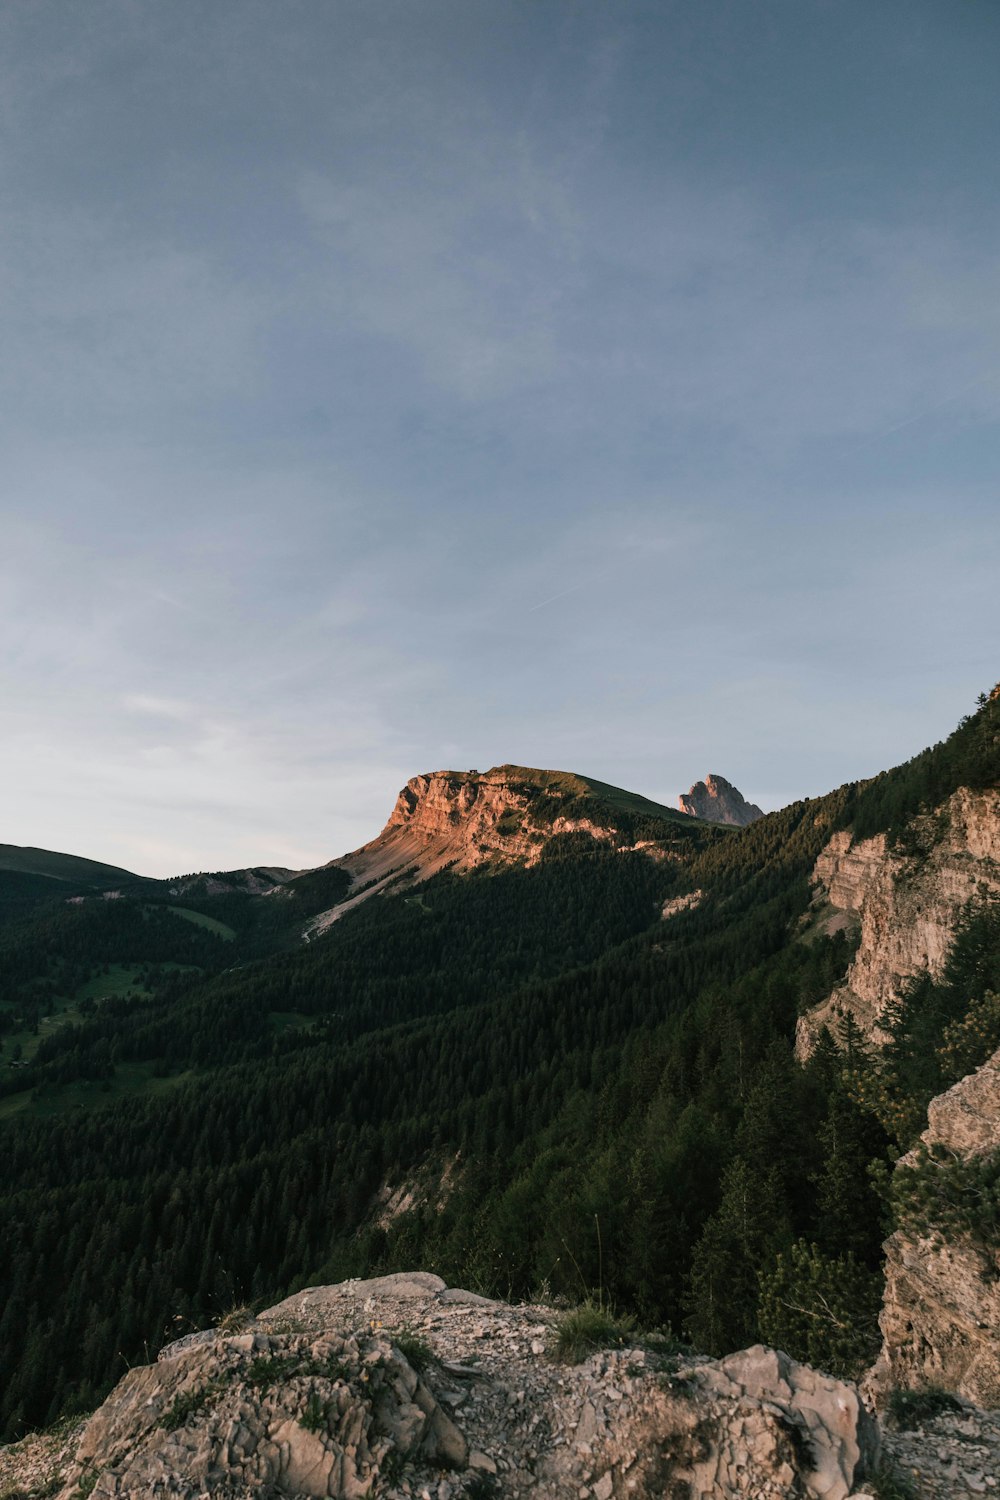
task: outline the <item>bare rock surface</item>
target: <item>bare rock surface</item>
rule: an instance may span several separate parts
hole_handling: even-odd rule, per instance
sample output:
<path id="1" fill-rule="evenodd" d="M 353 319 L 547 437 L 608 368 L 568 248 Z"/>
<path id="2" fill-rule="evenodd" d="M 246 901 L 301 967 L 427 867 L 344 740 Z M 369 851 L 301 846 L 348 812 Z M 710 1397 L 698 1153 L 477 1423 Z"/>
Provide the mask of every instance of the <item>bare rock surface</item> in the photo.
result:
<path id="1" fill-rule="evenodd" d="M 306 936 L 319 934 L 356 905 L 402 883 L 424 880 L 447 867 L 461 873 L 484 865 L 536 864 L 550 838 L 563 834 L 584 833 L 598 841 L 621 848 L 615 814 L 595 796 L 592 816 L 578 802 L 600 792 L 601 785 L 571 774 L 504 765 L 485 771 L 441 771 L 414 776 L 401 790 L 387 824 L 377 838 L 329 864 L 348 871 L 357 893 L 312 920 Z M 571 815 L 556 815 L 542 825 L 534 821 L 531 807 L 539 791 L 566 796 Z M 673 817 L 673 813 L 643 798 L 631 797 L 635 810 Z M 657 857 L 648 840 L 626 847 L 644 850 Z M 603 789 L 617 796 L 617 788 Z"/>
<path id="2" fill-rule="evenodd" d="M 877 1400 L 893 1388 L 919 1390 L 932 1384 L 986 1407 L 1000 1407 L 1000 1245 L 979 1242 L 966 1235 L 950 1235 L 946 1240 L 904 1224 L 886 1242 L 886 1284 L 881 1317 L 883 1347 L 866 1383 Z M 936 1099 L 929 1105 L 929 1125 L 921 1140 L 926 1147 L 942 1146 L 956 1157 L 966 1159 L 1000 1149 L 1000 1049 L 985 1064 Z M 913 1152 L 901 1160 L 897 1169 L 906 1171 L 916 1158 Z"/>
<path id="3" fill-rule="evenodd" d="M 922 1138 L 926 1145 L 939 1144 L 965 1158 L 993 1151 L 1000 1147 L 1000 1050 L 978 1069 L 932 1100 L 928 1107 L 928 1128 Z"/>
<path id="4" fill-rule="evenodd" d="M 892 1432 L 886 1436 L 885 1443 L 901 1473 L 919 1500 L 964 1500 L 971 1496 L 995 1495 L 1000 1493 L 1000 1412 L 986 1411 L 966 1404 L 959 1411 L 945 1411 L 924 1420 L 912 1430 Z"/>
<path id="5" fill-rule="evenodd" d="M 558 1362 L 552 1355 L 554 1311 L 540 1306 L 510 1306 L 446 1285 L 437 1277 L 417 1273 L 307 1289 L 248 1322 L 239 1333 L 211 1331 L 204 1341 L 178 1340 L 151 1366 L 131 1370 L 86 1425 L 57 1492 L 61 1500 L 87 1492 L 99 1500 L 137 1500 L 141 1497 L 358 1497 L 365 1495 L 417 1500 L 536 1496 L 543 1500 L 612 1500 L 615 1496 L 764 1500 L 844 1500 L 863 1493 L 863 1479 L 879 1463 L 879 1432 L 852 1386 L 797 1364 L 782 1353 L 758 1346 L 720 1361 L 659 1353 L 654 1345 L 598 1351 L 578 1366 Z"/>
<path id="6" fill-rule="evenodd" d="M 813 872 L 815 911 L 827 914 L 829 931 L 840 917 L 860 929 L 860 943 L 843 985 L 798 1021 L 797 1052 L 801 1059 L 809 1055 L 823 1025 L 835 1030 L 839 1017 L 850 1011 L 864 1034 L 880 1044 L 885 1038 L 878 1025 L 886 1005 L 899 996 L 904 982 L 926 971 L 936 978 L 942 972 L 960 914 L 976 894 L 1000 893 L 1000 790 L 971 791 L 961 787 L 936 811 L 913 819 L 899 848 L 891 848 L 884 834 L 855 842 L 847 829 L 834 834 L 818 858 Z"/>
<path id="7" fill-rule="evenodd" d="M 31 1433 L 16 1443 L 0 1446 L 0 1496 L 3 1500 L 48 1495 L 61 1483 L 61 1476 L 72 1462 L 86 1419 L 78 1418 L 57 1424 L 55 1428 L 43 1433 Z"/>
<path id="8" fill-rule="evenodd" d="M 711 773 L 702 781 L 696 782 L 687 793 L 679 795 L 678 804 L 681 811 L 704 820 L 725 825 L 744 827 L 764 816 L 763 811 L 757 806 L 746 801 L 740 791 L 723 777 Z"/>

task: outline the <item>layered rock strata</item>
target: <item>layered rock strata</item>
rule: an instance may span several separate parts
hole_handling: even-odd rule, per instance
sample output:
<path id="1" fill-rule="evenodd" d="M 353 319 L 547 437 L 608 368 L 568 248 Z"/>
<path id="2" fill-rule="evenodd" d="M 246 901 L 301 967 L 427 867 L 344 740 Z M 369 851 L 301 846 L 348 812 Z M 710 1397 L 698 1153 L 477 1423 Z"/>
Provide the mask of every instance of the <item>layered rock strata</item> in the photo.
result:
<path id="1" fill-rule="evenodd" d="M 210 1330 L 167 1347 L 156 1365 L 131 1371 L 86 1426 L 58 1493 L 61 1500 L 89 1492 L 98 1500 L 134 1500 L 153 1494 L 178 1497 L 321 1496 L 353 1500 L 362 1495 L 456 1500 L 462 1495 L 571 1500 L 683 1496 L 688 1500 L 784 1500 L 846 1500 L 879 1462 L 879 1434 L 853 1388 L 760 1346 L 722 1360 L 668 1358 L 648 1346 L 604 1351 L 573 1367 L 552 1359 L 552 1310 L 504 1305 L 445 1285 L 438 1277 L 416 1274 L 307 1290 L 263 1314 L 237 1334 Z"/>
<path id="2" fill-rule="evenodd" d="M 612 812 L 595 804 L 593 816 L 556 815 L 541 826 L 533 820 L 532 805 L 540 791 L 585 798 L 593 785 L 583 778 L 513 766 L 501 766 L 482 773 L 444 771 L 415 776 L 402 788 L 386 826 L 376 839 L 330 864 L 348 871 L 356 894 L 312 920 L 310 934 L 319 933 L 353 907 L 401 881 L 424 880 L 448 867 L 462 873 L 484 865 L 537 864 L 549 839 L 568 833 L 583 833 L 603 843 L 618 845 L 619 835 Z M 677 815 L 650 802 L 645 805 L 651 813 L 673 818 Z M 632 847 L 652 849 L 648 841 Z"/>
<path id="3" fill-rule="evenodd" d="M 906 981 L 926 971 L 937 978 L 942 972 L 960 915 L 973 897 L 1000 892 L 1000 790 L 971 791 L 962 787 L 936 811 L 913 820 L 898 847 L 891 847 L 883 834 L 856 842 L 847 830 L 833 834 L 814 867 L 814 909 L 829 931 L 846 924 L 859 929 L 860 943 L 843 985 L 798 1021 L 797 1051 L 800 1057 L 808 1056 L 823 1025 L 834 1029 L 843 1013 L 851 1012 L 863 1033 L 878 1043 L 886 1040 L 878 1025 L 887 1004 L 899 996 Z"/>
<path id="4" fill-rule="evenodd" d="M 886 1284 L 880 1324 L 883 1335 L 883 1347 L 867 1384 L 880 1401 L 893 1388 L 916 1389 L 935 1385 L 986 1407 L 1000 1407 L 1000 1244 L 994 1236 L 991 1243 L 952 1233 L 945 1241 L 929 1227 L 922 1230 L 905 1223 L 886 1242 Z M 926 1148 L 942 1147 L 945 1154 L 942 1170 L 947 1170 L 947 1156 L 965 1161 L 1000 1151 L 1000 1049 L 984 1065 L 933 1101 L 928 1110 L 929 1125 L 921 1139 Z M 896 1171 L 907 1171 L 916 1164 L 916 1152 L 901 1159 Z"/>

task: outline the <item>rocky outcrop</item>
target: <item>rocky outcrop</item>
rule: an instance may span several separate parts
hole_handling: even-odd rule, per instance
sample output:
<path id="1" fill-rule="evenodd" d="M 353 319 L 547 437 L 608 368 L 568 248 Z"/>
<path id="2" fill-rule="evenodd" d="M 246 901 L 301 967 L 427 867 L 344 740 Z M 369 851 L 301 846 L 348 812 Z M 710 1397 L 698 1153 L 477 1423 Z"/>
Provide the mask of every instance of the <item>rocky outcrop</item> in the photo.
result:
<path id="1" fill-rule="evenodd" d="M 747 802 L 738 789 L 722 777 L 710 773 L 705 779 L 694 784 L 687 793 L 679 795 L 678 804 L 681 811 L 709 822 L 733 826 L 744 827 L 765 815 L 758 806 Z"/>
<path id="2" fill-rule="evenodd" d="M 569 773 L 506 765 L 486 771 L 442 771 L 415 776 L 405 783 L 382 834 L 359 849 L 330 863 L 349 872 L 357 893 L 312 920 L 306 936 L 316 935 L 359 903 L 398 885 L 423 880 L 449 867 L 460 873 L 485 865 L 536 864 L 550 839 L 567 834 L 584 834 L 600 842 L 627 849 L 640 849 L 655 858 L 658 853 L 650 839 L 634 844 L 619 836 L 623 820 L 616 812 L 615 799 L 625 800 L 633 812 L 683 823 L 676 813 L 651 801 Z M 539 798 L 544 798 L 545 815 L 538 815 Z"/>
<path id="3" fill-rule="evenodd" d="M 242 1332 L 209 1331 L 167 1347 L 156 1365 L 131 1370 L 86 1426 L 58 1491 L 61 1500 L 89 1492 L 98 1500 L 261 1496 L 390 1497 L 529 1496 L 544 1500 L 603 1500 L 672 1496 L 695 1500 L 847 1499 L 879 1463 L 880 1434 L 851 1387 L 760 1346 L 719 1361 L 668 1356 L 649 1346 L 606 1350 L 573 1367 L 552 1358 L 554 1312 L 541 1306 L 514 1307 L 446 1286 L 438 1277 L 415 1274 L 308 1289 L 249 1322 Z"/>
<path id="4" fill-rule="evenodd" d="M 704 898 L 704 893 L 700 888 L 665 901 L 661 914 L 663 920 L 668 920 L 684 911 L 692 910 L 699 906 Z"/>
<path id="5" fill-rule="evenodd" d="M 282 867 L 260 867 L 208 874 L 204 873 L 179 877 L 170 884 L 169 895 L 204 897 L 237 893 L 253 895 L 269 895 L 280 889 L 302 872 Z"/>
<path id="6" fill-rule="evenodd" d="M 814 870 L 814 913 L 829 931 L 840 925 L 855 925 L 860 931 L 860 944 L 843 985 L 799 1021 L 797 1047 L 800 1058 L 808 1055 L 823 1025 L 835 1029 L 838 1018 L 850 1010 L 863 1033 L 877 1042 L 885 1040 L 878 1023 L 887 1004 L 899 995 L 905 981 L 925 971 L 937 978 L 943 969 L 960 914 L 973 897 L 987 892 L 1000 893 L 1000 790 L 971 791 L 961 787 L 935 812 L 915 818 L 896 847 L 891 848 L 884 834 L 856 842 L 847 830 L 834 834 L 818 858 Z"/>
<path id="7" fill-rule="evenodd" d="M 884 1345 L 867 1383 L 878 1400 L 894 1387 L 919 1390 L 927 1386 L 943 1387 L 985 1407 L 1000 1407 L 1000 1246 L 951 1233 L 945 1241 L 932 1230 L 903 1222 L 886 1243 L 886 1286 L 880 1322 Z M 981 1067 L 932 1102 L 928 1111 L 929 1125 L 922 1138 L 925 1148 L 943 1148 L 942 1172 L 948 1170 L 948 1158 L 966 1160 L 1000 1150 L 1000 1050 Z M 917 1153 L 910 1153 L 900 1161 L 896 1171 L 909 1171 L 917 1164 Z"/>
<path id="8" fill-rule="evenodd" d="M 938 1405 L 932 1397 L 926 1404 L 926 1409 L 904 1418 L 904 1427 L 895 1423 L 884 1440 L 909 1488 L 888 1489 L 890 1495 L 912 1494 L 916 1500 L 969 1500 L 997 1492 L 997 1477 L 1000 1473 L 1000 1412 L 990 1412 L 959 1401 Z"/>

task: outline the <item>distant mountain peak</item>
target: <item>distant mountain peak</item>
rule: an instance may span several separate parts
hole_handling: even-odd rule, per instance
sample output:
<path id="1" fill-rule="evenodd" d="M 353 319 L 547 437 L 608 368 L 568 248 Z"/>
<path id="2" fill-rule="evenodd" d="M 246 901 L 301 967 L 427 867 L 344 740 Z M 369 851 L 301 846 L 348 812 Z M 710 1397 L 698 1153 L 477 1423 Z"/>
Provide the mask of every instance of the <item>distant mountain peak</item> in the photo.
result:
<path id="1" fill-rule="evenodd" d="M 706 821 L 733 826 L 744 827 L 765 815 L 758 806 L 747 802 L 739 790 L 723 777 L 710 772 L 704 780 L 695 783 L 687 793 L 679 795 L 678 802 L 681 811 Z"/>

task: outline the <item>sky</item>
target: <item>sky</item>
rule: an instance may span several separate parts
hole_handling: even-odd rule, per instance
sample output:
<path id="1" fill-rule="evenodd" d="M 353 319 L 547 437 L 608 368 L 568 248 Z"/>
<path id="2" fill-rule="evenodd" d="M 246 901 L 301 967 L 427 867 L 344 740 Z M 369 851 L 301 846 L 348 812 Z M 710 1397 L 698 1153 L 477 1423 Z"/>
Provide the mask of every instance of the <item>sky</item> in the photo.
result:
<path id="1" fill-rule="evenodd" d="M 0 841 L 70 851 L 155 876 L 257 863 L 315 866 L 375 836 L 405 779 L 422 771 L 513 763 L 577 771 L 668 802 L 711 770 L 768 810 L 879 771 L 945 736 L 1000 675 L 1000 192 L 1000 7 L 982 0 L 316 0 L 58 0 L 0 7 Z"/>

